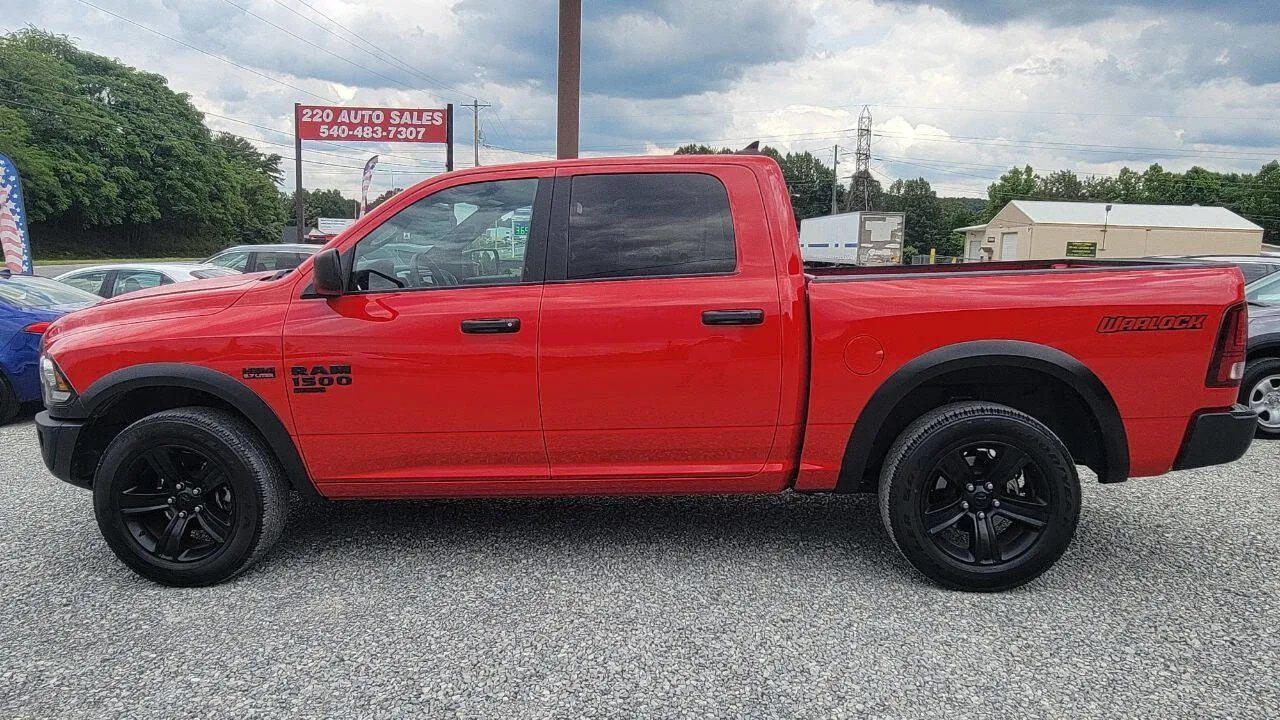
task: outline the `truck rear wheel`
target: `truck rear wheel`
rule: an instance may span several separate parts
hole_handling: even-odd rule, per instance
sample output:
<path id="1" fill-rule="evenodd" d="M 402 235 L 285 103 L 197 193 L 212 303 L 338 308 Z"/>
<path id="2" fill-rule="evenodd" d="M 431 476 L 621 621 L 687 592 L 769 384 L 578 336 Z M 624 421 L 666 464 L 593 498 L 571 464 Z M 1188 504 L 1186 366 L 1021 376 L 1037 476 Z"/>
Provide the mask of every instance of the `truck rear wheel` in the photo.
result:
<path id="1" fill-rule="evenodd" d="M 282 533 L 287 507 L 287 485 L 278 462 L 254 428 L 239 416 L 225 410 L 203 407 L 189 407 L 158 412 L 129 425 L 108 445 L 94 478 L 94 506 L 98 525 L 109 546 L 121 561 L 144 577 L 166 585 L 183 586 L 209 585 L 227 580 L 248 569 L 276 543 Z"/>
<path id="2" fill-rule="evenodd" d="M 958 402 L 929 411 L 900 434 L 886 457 L 879 485 L 879 501 L 882 520 L 896 546 L 912 565 L 935 582 L 950 588 L 968 591 L 998 591 L 1022 585 L 1043 573 L 1062 555 L 1075 533 L 1080 509 L 1080 483 L 1069 452 L 1052 431 L 1027 414 L 1006 406 L 983 402 Z"/>

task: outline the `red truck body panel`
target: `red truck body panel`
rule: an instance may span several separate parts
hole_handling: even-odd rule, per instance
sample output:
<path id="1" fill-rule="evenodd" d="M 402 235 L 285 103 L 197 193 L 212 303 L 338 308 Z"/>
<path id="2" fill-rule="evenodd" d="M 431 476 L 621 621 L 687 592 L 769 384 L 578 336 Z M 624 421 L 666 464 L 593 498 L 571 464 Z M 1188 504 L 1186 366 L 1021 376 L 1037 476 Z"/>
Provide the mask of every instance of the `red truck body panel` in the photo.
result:
<path id="1" fill-rule="evenodd" d="M 1037 344 L 1075 358 L 1103 383 L 1124 422 L 1130 475 L 1153 475 L 1171 469 L 1193 414 L 1232 406 L 1236 388 L 1206 388 L 1205 378 L 1224 309 L 1242 300 L 1241 274 L 1231 268 L 1032 264 L 974 270 L 831 270 L 805 274 L 786 186 L 776 164 L 764 157 L 718 156 L 567 161 L 477 169 L 438 176 L 392 198 L 328 245 L 343 252 L 408 206 L 445 188 L 489 179 L 534 178 L 547 183 L 598 173 L 694 172 L 718 177 L 729 195 L 738 263 L 732 274 L 541 282 L 502 286 L 354 293 L 333 298 L 311 296 L 312 261 L 283 277 L 258 275 L 193 282 L 134 294 L 58 320 L 46 336 L 46 349 L 80 393 L 123 368 L 150 363 L 179 363 L 210 368 L 248 387 L 275 413 L 304 461 L 308 479 L 326 497 L 778 492 L 789 487 L 812 491 L 836 489 L 856 423 L 874 393 L 909 362 L 937 349 L 972 341 L 1005 340 Z M 1194 329 L 1099 333 L 1102 317 L 1205 316 Z M 704 310 L 758 308 L 764 321 L 753 326 L 709 327 L 700 318 Z M 519 333 L 464 336 L 458 324 L 474 318 L 517 318 Z M 324 393 L 305 389 L 323 377 L 332 383 Z M 273 368 L 274 377 L 250 375 L 254 368 Z"/>
<path id="2" fill-rule="evenodd" d="M 1116 404 L 1130 441 L 1130 476 L 1158 475 L 1171 469 L 1189 418 L 1202 408 L 1230 408 L 1237 392 L 1234 388 L 1206 388 L 1204 382 L 1225 303 L 1242 301 L 1241 284 L 1231 271 L 1218 268 L 1120 269 L 1079 269 L 1030 274 L 925 274 L 910 277 L 870 275 L 853 282 L 813 282 L 809 287 L 813 341 L 812 381 L 800 489 L 828 489 L 833 486 L 856 418 L 882 381 L 905 363 L 932 350 L 962 342 L 995 338 L 1029 342 L 1061 350 L 1082 362 L 1104 383 Z M 1192 331 L 1097 333 L 1100 318 L 1111 315 L 1144 317 L 1169 314 L 1206 315 L 1202 329 Z M 851 361 L 865 359 L 880 348 L 882 364 L 869 374 L 850 370 Z M 1177 285 L 1176 308 L 1152 294 L 1165 283 Z"/>

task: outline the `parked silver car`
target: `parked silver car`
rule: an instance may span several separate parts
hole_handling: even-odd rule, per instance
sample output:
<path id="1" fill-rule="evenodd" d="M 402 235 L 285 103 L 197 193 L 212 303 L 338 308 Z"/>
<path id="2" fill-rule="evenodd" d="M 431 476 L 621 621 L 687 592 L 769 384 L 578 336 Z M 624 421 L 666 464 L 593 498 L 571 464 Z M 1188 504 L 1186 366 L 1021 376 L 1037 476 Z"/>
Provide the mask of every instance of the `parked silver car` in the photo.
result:
<path id="1" fill-rule="evenodd" d="M 204 264 L 157 263 L 151 264 L 138 263 L 91 266 L 71 271 L 53 278 L 81 290 L 106 298 L 110 298 L 140 290 L 174 283 L 236 274 L 236 271 L 214 265 Z"/>
<path id="2" fill-rule="evenodd" d="M 276 244 L 246 245 L 230 247 L 206 259 L 205 263 L 221 266 L 242 273 L 285 270 L 292 270 L 320 249 L 322 245 L 280 243 Z"/>

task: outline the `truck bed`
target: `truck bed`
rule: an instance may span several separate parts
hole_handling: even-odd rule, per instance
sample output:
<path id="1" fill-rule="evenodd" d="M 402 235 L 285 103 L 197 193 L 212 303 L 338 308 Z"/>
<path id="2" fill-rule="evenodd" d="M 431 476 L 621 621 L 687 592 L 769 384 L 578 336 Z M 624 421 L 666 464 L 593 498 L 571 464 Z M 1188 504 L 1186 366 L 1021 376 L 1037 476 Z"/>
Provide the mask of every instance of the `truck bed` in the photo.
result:
<path id="1" fill-rule="evenodd" d="M 1106 479 L 1162 474 L 1171 468 L 1189 419 L 1206 407 L 1229 408 L 1235 402 L 1236 388 L 1205 388 L 1205 378 L 1225 308 L 1243 302 L 1239 269 L 1214 262 L 1201 265 L 1155 260 L 1090 260 L 1086 259 L 909 266 L 816 268 L 807 270 L 811 349 L 811 378 L 800 489 L 830 486 L 843 461 L 853 422 L 882 387 L 893 386 L 895 374 L 909 362 L 937 364 L 948 349 L 979 347 L 985 362 L 1034 346 L 1061 353 L 1088 375 L 1100 379 L 1126 427 L 1132 465 Z M 948 382 L 960 385 L 980 375 L 977 371 L 958 372 Z M 1011 372 L 992 380 L 1009 387 L 1017 384 Z M 1031 394 L 1041 390 L 1032 384 L 1019 390 Z M 1120 432 L 1102 432 L 1113 440 Z"/>
<path id="2" fill-rule="evenodd" d="M 1147 268 L 1152 269 L 1202 267 L 1192 264 L 1148 258 L 1131 259 L 1061 259 L 979 262 L 953 264 L 865 266 L 843 265 L 806 265 L 805 272 L 819 282 L 887 277 L 912 277 L 922 275 L 1029 274 L 1068 271 L 1130 270 Z M 1206 262 L 1202 266 L 1215 266 L 1215 263 Z"/>

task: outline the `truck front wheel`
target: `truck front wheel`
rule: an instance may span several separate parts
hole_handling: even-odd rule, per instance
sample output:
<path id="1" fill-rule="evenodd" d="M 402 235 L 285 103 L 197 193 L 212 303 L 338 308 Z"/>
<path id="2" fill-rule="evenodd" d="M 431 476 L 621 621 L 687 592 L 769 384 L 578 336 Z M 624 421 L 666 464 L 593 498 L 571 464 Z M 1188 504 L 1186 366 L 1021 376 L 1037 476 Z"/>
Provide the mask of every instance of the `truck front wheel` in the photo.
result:
<path id="1" fill-rule="evenodd" d="M 249 568 L 276 543 L 282 533 L 287 507 L 287 485 L 278 462 L 254 428 L 241 417 L 225 410 L 205 407 L 188 407 L 158 412 L 129 425 L 108 445 L 94 477 L 94 506 L 98 525 L 107 543 L 121 561 L 142 576 L 162 584 L 178 586 L 207 585 L 227 580 Z"/>
<path id="2" fill-rule="evenodd" d="M 878 489 L 881 517 L 895 545 L 913 566 L 940 585 L 964 591 L 998 591 L 1022 585 L 1043 573 L 1062 555 L 1074 535 L 1080 511 L 1080 482 L 1069 452 L 1053 432 L 1029 415 L 1006 406 L 984 402 L 957 402 L 930 411 L 911 424 L 896 440 L 886 457 Z"/>

